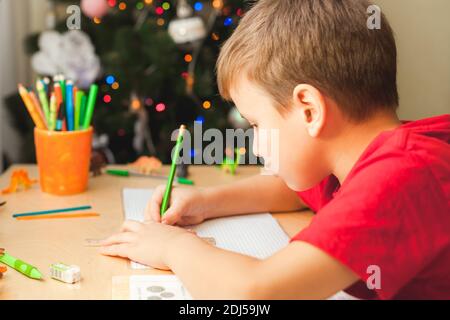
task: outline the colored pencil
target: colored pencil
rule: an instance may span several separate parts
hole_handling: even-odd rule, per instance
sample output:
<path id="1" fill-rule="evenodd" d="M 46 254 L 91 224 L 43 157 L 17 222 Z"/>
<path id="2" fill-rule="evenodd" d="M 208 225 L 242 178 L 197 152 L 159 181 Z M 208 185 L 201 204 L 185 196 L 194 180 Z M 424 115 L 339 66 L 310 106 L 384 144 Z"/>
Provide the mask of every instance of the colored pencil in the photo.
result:
<path id="1" fill-rule="evenodd" d="M 82 102 L 84 96 L 84 92 L 80 90 L 76 92 L 75 99 L 75 117 L 74 122 L 75 130 L 79 130 L 80 126 L 80 118 Z"/>
<path id="2" fill-rule="evenodd" d="M 68 80 L 66 84 L 66 90 L 65 88 L 66 96 L 66 112 L 67 130 L 69 131 L 73 131 L 75 127 L 74 124 L 74 105 L 73 86 L 73 82 L 69 80 Z"/>
<path id="3" fill-rule="evenodd" d="M 18 86 L 19 93 L 31 117 L 37 128 L 41 129 L 45 129 L 46 128 L 37 110 L 35 109 L 34 104 L 29 96 L 28 92 L 20 83 Z"/>
<path id="4" fill-rule="evenodd" d="M 48 126 L 49 130 L 55 130 L 57 117 L 57 111 L 56 98 L 54 93 L 52 92 L 50 99 L 50 107 L 49 124 Z"/>
<path id="5" fill-rule="evenodd" d="M 91 209 L 92 207 L 88 205 L 87 206 L 83 206 L 73 207 L 58 209 L 39 211 L 31 212 L 17 213 L 13 214 L 12 217 L 17 218 L 17 217 L 32 216 L 43 215 L 56 213 L 69 212 L 74 211 Z"/>
<path id="6" fill-rule="evenodd" d="M 91 123 L 93 113 L 95 105 L 97 95 L 98 91 L 98 87 L 96 84 L 92 84 L 90 88 L 87 105 L 86 107 L 85 116 L 83 122 L 83 129 L 88 129 Z"/>
<path id="7" fill-rule="evenodd" d="M 57 82 L 55 82 L 54 85 L 54 90 L 56 99 L 56 103 L 58 108 L 62 105 L 63 101 L 61 88 L 59 83 Z M 60 109 L 56 110 L 59 111 L 59 110 Z"/>
<path id="8" fill-rule="evenodd" d="M 175 175 L 176 169 L 176 165 L 178 161 L 180 151 L 183 140 L 183 135 L 186 128 L 184 125 L 181 125 L 179 130 L 172 161 L 171 167 L 164 195 L 162 201 L 160 209 L 160 213 L 161 217 L 163 217 L 168 208 Z"/>
<path id="9" fill-rule="evenodd" d="M 82 98 L 80 109 L 79 129 L 83 129 L 83 124 L 86 112 L 87 98 L 86 94 L 84 94 Z"/>
<path id="10" fill-rule="evenodd" d="M 39 115 L 45 126 L 45 130 L 48 127 L 46 118 L 44 113 L 42 109 L 38 99 L 36 95 L 33 91 L 29 91 L 29 96 L 33 104 Z"/>
<path id="11" fill-rule="evenodd" d="M 42 108 L 44 112 L 45 118 L 48 125 L 50 122 L 50 113 L 48 101 L 47 96 L 45 89 L 44 84 L 42 80 L 38 79 L 36 82 L 36 89 L 38 92 L 39 98 Z"/>
<path id="12" fill-rule="evenodd" d="M 60 214 L 45 216 L 33 216 L 19 217 L 15 219 L 19 220 L 38 220 L 55 219 L 76 218 L 77 218 L 97 217 L 101 214 L 90 212 L 86 213 L 82 213 L 64 214 Z"/>

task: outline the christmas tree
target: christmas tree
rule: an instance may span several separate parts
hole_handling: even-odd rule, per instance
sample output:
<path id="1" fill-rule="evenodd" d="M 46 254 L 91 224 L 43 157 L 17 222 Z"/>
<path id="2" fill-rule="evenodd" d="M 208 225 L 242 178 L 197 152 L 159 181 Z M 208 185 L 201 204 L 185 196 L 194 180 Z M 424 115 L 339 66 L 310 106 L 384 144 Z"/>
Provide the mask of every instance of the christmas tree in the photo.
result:
<path id="1" fill-rule="evenodd" d="M 118 164 L 135 160 L 139 155 L 155 155 L 165 163 L 170 162 L 170 152 L 173 145 L 171 134 L 182 122 L 192 128 L 195 120 L 202 122 L 204 130 L 211 128 L 225 129 L 243 125 L 243 121 L 227 102 L 223 102 L 218 93 L 214 71 L 221 44 L 229 37 L 246 9 L 243 0 L 178 1 L 140 0 L 117 1 L 113 0 L 83 0 L 78 2 L 71 0 L 49 0 L 49 17 L 54 20 L 52 28 L 60 34 L 72 32 L 68 30 L 70 14 L 68 7 L 75 4 L 81 8 L 80 31 L 88 36 L 99 64 L 99 72 L 93 79 L 100 87 L 93 123 L 97 135 L 106 134 L 109 139 L 109 146 Z M 50 51 L 52 37 L 48 35 L 45 42 L 42 37 L 44 33 L 30 35 L 27 41 L 27 50 L 35 59 L 33 65 L 40 76 L 53 76 L 45 71 L 45 62 L 42 58 L 42 51 Z M 78 64 L 87 68 L 84 72 L 92 76 L 96 66 L 76 56 L 86 57 L 82 51 L 86 46 L 81 44 L 82 36 L 71 36 L 70 51 L 63 54 L 68 57 L 68 65 Z M 75 76 L 76 83 L 82 89 L 91 83 Z M 25 126 L 18 121 L 22 131 L 31 130 L 31 126 Z M 10 99 L 12 106 L 20 100 Z M 66 70 L 53 70 L 62 74 Z"/>

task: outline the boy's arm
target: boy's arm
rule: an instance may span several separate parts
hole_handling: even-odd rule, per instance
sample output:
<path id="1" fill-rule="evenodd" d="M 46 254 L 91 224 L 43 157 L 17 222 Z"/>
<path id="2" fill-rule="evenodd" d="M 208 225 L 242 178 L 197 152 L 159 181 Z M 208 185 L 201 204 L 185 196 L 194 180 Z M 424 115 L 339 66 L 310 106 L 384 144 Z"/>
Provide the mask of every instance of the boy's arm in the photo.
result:
<path id="1" fill-rule="evenodd" d="M 214 204 L 212 208 L 208 211 L 206 218 L 213 218 L 247 213 L 268 212 L 296 211 L 306 208 L 305 205 L 294 191 L 287 187 L 283 180 L 275 176 L 258 175 L 229 184 L 205 189 L 204 194 L 207 198 L 209 203 Z"/>
<path id="2" fill-rule="evenodd" d="M 195 298 L 222 299 L 325 299 L 337 292 L 350 286 L 358 280 L 358 276 L 348 268 L 324 252 L 305 242 L 295 241 L 273 256 L 265 260 L 260 260 L 219 249 L 210 245 L 193 235 L 178 236 L 167 248 L 165 262 L 169 268 L 173 270 L 186 286 L 188 290 Z"/>

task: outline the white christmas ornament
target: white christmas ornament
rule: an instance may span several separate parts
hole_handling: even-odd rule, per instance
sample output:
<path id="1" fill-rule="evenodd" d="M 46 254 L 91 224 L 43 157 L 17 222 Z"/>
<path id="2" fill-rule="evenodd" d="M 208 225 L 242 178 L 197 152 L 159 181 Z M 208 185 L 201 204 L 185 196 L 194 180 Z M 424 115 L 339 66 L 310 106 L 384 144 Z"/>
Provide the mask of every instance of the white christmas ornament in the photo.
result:
<path id="1" fill-rule="evenodd" d="M 178 44 L 182 44 L 199 40 L 203 39 L 206 35 L 206 30 L 203 21 L 200 17 L 190 17 L 192 18 L 176 19 L 171 21 L 169 25 L 168 31 L 174 42 Z"/>
<path id="2" fill-rule="evenodd" d="M 62 73 L 67 78 L 74 80 L 80 88 L 87 88 L 97 77 L 101 71 L 100 61 L 97 55 L 88 35 L 81 31 L 77 30 L 71 30 L 62 34 L 55 31 L 45 31 L 40 35 L 38 43 L 40 50 L 32 56 L 31 61 L 32 66 L 35 72 L 42 75 L 54 75 Z"/>
<path id="3" fill-rule="evenodd" d="M 192 17 L 193 11 L 191 6 L 189 6 L 186 0 L 179 0 L 177 4 L 177 19 L 172 20 L 169 24 L 168 30 L 169 34 L 172 38 L 176 44 L 183 44 L 196 41 L 201 40 L 206 36 L 206 29 L 203 20 L 199 17 Z"/>

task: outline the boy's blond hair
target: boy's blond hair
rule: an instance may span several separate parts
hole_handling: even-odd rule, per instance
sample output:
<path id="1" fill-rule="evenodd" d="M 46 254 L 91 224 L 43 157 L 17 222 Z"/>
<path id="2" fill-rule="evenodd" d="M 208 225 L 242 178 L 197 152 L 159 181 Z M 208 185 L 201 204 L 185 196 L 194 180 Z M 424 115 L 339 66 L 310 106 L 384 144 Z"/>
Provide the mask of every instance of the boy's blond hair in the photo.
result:
<path id="1" fill-rule="evenodd" d="M 398 105 L 398 97 L 396 79 L 397 66 L 396 61 L 396 47 L 393 33 L 385 17 L 381 13 L 381 29 L 370 30 L 367 26 L 369 2 L 364 0 L 259 0 L 243 17 L 238 27 L 222 48 L 217 64 L 217 71 L 219 91 L 225 99 L 231 100 L 230 90 L 243 73 L 248 79 L 261 87 L 272 97 L 274 102 L 281 110 L 289 108 L 293 90 L 297 84 L 306 83 L 314 86 L 327 96 L 335 100 L 341 109 L 350 119 L 361 121 L 381 109 L 395 110 Z"/>

